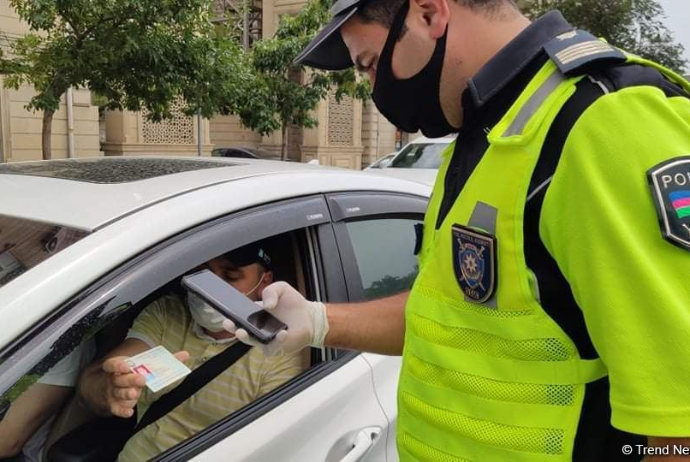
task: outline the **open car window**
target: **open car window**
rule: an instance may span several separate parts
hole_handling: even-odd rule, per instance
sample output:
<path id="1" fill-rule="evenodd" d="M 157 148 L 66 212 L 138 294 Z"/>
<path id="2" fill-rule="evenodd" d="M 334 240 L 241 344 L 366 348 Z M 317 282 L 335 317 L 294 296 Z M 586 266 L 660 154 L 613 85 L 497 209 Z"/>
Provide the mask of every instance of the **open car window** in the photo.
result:
<path id="1" fill-rule="evenodd" d="M 296 378 L 320 362 L 320 356 L 312 354 L 309 348 L 292 354 L 275 357 L 265 357 L 259 348 L 251 348 L 234 364 L 155 424 L 142 429 L 126 442 L 119 455 L 121 462 L 153 458 L 192 437 Z M 186 350 L 191 358 L 184 364 L 194 371 L 216 356 L 226 351 L 235 342 L 229 339 L 211 337 L 218 334 L 207 331 L 195 321 L 189 294 L 174 280 L 162 291 L 130 310 L 115 329 L 110 329 L 105 333 L 111 346 L 128 338 L 135 338 L 143 341 L 151 348 L 162 346 L 171 352 Z M 257 283 L 270 276 L 271 280 L 288 282 L 306 297 L 316 298 L 315 281 L 309 272 L 313 258 L 306 243 L 308 236 L 307 229 L 276 235 L 261 241 L 260 252 L 271 260 L 270 269 L 250 267 L 243 275 L 240 269 L 224 269 L 226 281 L 245 291 L 251 290 Z M 171 386 L 157 393 L 145 389 L 137 407 L 140 414 L 175 386 Z M 217 255 L 214 261 L 224 261 Z"/>

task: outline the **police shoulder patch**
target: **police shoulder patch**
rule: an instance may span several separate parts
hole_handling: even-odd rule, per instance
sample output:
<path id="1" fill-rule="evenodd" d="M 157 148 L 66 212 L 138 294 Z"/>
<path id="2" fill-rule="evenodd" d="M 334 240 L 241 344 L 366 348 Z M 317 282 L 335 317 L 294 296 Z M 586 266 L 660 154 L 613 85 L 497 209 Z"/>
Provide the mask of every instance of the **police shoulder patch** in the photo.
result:
<path id="1" fill-rule="evenodd" d="M 655 166 L 647 172 L 648 179 L 656 207 L 662 234 L 666 240 L 690 252 L 690 155 L 671 159 Z"/>
<path id="2" fill-rule="evenodd" d="M 595 65 L 613 62 L 622 63 L 627 61 L 626 54 L 604 41 L 597 38 L 588 32 L 581 30 L 574 30 L 560 35 L 545 44 L 544 49 L 555 64 L 564 75 L 578 75 L 586 73 Z"/>
<path id="3" fill-rule="evenodd" d="M 456 224 L 452 227 L 453 251 L 453 264 L 456 278 L 465 296 L 465 300 L 475 303 L 483 303 L 491 299 L 495 291 L 497 283 L 497 254 L 496 237 L 480 231 Z"/>

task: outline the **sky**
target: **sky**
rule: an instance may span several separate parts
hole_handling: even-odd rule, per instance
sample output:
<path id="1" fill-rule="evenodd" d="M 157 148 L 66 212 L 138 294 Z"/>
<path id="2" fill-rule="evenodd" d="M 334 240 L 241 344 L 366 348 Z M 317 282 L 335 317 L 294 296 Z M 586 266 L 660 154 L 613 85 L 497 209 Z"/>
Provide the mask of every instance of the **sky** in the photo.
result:
<path id="1" fill-rule="evenodd" d="M 677 42 L 681 44 L 685 47 L 685 57 L 690 63 L 690 0 L 657 0 L 660 5 L 664 8 L 667 17 L 666 22 L 667 27 L 672 31 Z M 686 69 L 686 73 L 690 74 L 690 69 Z"/>

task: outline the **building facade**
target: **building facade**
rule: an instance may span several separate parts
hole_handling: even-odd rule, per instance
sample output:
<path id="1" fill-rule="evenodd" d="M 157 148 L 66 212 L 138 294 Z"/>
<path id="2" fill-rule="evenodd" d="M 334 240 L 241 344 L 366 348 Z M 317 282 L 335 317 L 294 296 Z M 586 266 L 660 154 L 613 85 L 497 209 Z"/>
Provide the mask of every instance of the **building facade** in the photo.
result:
<path id="1" fill-rule="evenodd" d="M 201 133 L 201 154 L 207 156 L 211 153 L 213 146 L 210 141 L 209 126 L 209 120 L 202 119 L 200 123 L 197 117 L 185 116 L 182 112 L 182 103 L 173 103 L 171 110 L 174 118 L 155 123 L 149 120 L 146 111 L 141 112 L 121 111 L 105 111 L 105 141 L 102 145 L 104 155 L 109 156 L 173 155 L 178 156 L 193 156 L 199 154 L 199 133 Z"/>
<path id="2" fill-rule="evenodd" d="M 3 78 L 0 74 L 0 162 L 38 160 L 42 159 L 42 112 L 31 112 L 25 108 L 35 94 L 31 87 L 24 85 L 17 91 L 5 88 L 3 84 Z M 98 108 L 92 104 L 90 92 L 83 90 L 72 90 L 71 106 L 67 107 L 67 97 L 63 97 L 59 110 L 55 113 L 52 128 L 52 158 L 81 157 L 99 155 L 100 148 L 99 137 Z M 0 0 L 0 46 L 6 54 L 12 42 L 30 31 L 28 25 L 20 21 L 15 11 L 11 6 L 9 0 Z"/>
<path id="3" fill-rule="evenodd" d="M 99 118 L 98 107 L 93 104 L 90 91 L 75 88 L 68 108 L 68 98 L 64 97 L 59 109 L 55 114 L 52 127 L 52 158 L 61 158 L 91 156 L 172 155 L 197 155 L 200 143 L 203 155 L 209 155 L 214 147 L 251 146 L 279 153 L 283 144 L 280 131 L 264 137 L 242 126 L 237 116 L 222 116 L 199 122 L 198 118 L 182 115 L 180 104 L 173 107 L 174 118 L 160 123 L 149 122 L 145 112 L 107 111 Z M 317 158 L 320 164 L 355 169 L 359 169 L 394 151 L 406 141 L 407 135 L 399 133 L 376 109 L 372 102 L 364 102 L 345 97 L 339 103 L 332 93 L 320 103 L 316 111 L 318 126 L 312 129 L 290 128 L 287 145 L 288 157 L 304 163 Z M 17 91 L 4 88 L 0 75 L 0 162 L 38 160 L 42 158 L 41 145 L 42 113 L 24 109 L 36 92 L 28 86 L 23 86 Z M 228 11 L 228 21 L 237 21 L 238 38 L 249 46 L 255 41 L 274 36 L 281 15 L 296 15 L 307 2 L 303 0 L 254 0 L 246 19 L 241 17 L 232 0 L 215 0 L 216 12 L 219 16 Z M 0 44 L 7 53 L 12 42 L 30 31 L 29 26 L 20 20 L 8 0 L 0 0 Z M 248 22 L 241 24 L 243 18 Z"/>

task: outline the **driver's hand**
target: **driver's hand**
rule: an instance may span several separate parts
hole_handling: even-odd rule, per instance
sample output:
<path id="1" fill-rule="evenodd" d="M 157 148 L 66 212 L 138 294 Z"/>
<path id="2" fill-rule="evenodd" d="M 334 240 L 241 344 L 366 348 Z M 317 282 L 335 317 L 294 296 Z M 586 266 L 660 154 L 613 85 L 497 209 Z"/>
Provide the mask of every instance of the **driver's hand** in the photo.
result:
<path id="1" fill-rule="evenodd" d="M 226 330 L 236 335 L 237 339 L 247 344 L 261 348 L 266 356 L 273 356 L 289 354 L 300 350 L 308 346 L 323 347 L 325 337 L 329 329 L 325 305 L 320 302 L 307 301 L 298 291 L 285 282 L 277 282 L 263 289 L 262 296 L 262 302 L 263 308 L 284 323 L 289 328 L 278 333 L 275 339 L 268 344 L 264 344 L 249 335 L 245 329 L 239 328 L 230 320 L 226 319 L 223 324 Z"/>
<path id="2" fill-rule="evenodd" d="M 108 408 L 113 415 L 122 418 L 128 418 L 132 416 L 137 403 L 146 384 L 145 377 L 139 374 L 133 373 L 127 363 L 129 357 L 125 356 L 120 356 L 107 359 L 102 366 L 103 371 L 108 374 L 108 379 L 106 385 L 105 395 Z M 189 354 L 185 351 L 180 351 L 174 355 L 179 361 L 184 362 L 189 359 Z"/>

